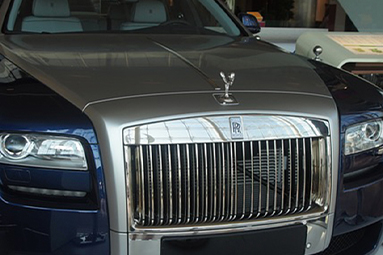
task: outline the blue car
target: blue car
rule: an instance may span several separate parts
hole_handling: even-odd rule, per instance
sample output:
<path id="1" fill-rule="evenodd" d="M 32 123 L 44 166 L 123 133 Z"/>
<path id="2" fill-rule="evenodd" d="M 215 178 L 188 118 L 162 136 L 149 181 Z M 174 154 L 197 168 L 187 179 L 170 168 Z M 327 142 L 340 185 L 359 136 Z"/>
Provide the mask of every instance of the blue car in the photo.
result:
<path id="1" fill-rule="evenodd" d="M 383 209 L 383 94 L 381 89 L 353 75 L 320 62 L 289 54 L 253 36 L 220 0 L 110 0 L 92 1 L 60 0 L 3 0 L 0 14 L 0 255 L 141 255 L 268 254 L 272 255 L 335 254 L 373 254 L 381 244 Z"/>

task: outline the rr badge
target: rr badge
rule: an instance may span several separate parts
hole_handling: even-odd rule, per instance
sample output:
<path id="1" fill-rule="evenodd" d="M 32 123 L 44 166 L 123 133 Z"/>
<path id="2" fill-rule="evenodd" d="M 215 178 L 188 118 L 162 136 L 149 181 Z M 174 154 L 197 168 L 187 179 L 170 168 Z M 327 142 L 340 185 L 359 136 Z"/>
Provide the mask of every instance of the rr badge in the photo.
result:
<path id="1" fill-rule="evenodd" d="M 230 122 L 231 138 L 234 139 L 243 139 L 243 133 L 242 122 L 240 117 L 232 117 L 230 118 Z"/>

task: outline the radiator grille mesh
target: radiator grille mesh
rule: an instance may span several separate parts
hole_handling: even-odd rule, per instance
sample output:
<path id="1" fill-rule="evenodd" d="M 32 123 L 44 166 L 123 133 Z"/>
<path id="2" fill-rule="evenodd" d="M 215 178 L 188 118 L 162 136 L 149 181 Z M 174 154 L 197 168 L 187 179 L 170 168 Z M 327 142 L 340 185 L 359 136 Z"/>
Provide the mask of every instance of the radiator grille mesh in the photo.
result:
<path id="1" fill-rule="evenodd" d="M 186 144 L 152 145 L 130 145 L 126 147 L 132 169 L 133 187 L 134 221 L 141 226 L 160 226 L 201 224 L 221 222 L 231 222 L 284 216 L 310 212 L 322 206 L 325 194 L 320 187 L 324 186 L 327 179 L 326 172 L 322 170 L 325 163 L 321 155 L 326 155 L 327 142 L 325 138 L 300 138 L 258 141 Z"/>

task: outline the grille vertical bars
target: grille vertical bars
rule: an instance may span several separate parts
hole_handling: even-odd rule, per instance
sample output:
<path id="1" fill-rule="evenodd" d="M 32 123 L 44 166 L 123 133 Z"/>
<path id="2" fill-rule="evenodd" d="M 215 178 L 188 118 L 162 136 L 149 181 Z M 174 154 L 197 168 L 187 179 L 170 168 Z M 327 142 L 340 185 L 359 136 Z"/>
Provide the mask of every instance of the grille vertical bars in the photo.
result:
<path id="1" fill-rule="evenodd" d="M 177 225 L 204 224 L 208 223 L 240 221 L 245 219 L 252 220 L 262 218 L 278 217 L 284 215 L 292 215 L 312 210 L 319 206 L 316 201 L 323 201 L 324 192 L 320 190 L 320 183 L 327 180 L 318 180 L 328 177 L 321 170 L 324 164 L 321 156 L 326 150 L 326 138 L 287 139 L 216 143 L 149 145 L 128 146 L 131 158 L 136 159 L 135 169 L 132 173 L 136 182 L 134 195 L 135 221 L 139 226 L 155 227 Z"/>

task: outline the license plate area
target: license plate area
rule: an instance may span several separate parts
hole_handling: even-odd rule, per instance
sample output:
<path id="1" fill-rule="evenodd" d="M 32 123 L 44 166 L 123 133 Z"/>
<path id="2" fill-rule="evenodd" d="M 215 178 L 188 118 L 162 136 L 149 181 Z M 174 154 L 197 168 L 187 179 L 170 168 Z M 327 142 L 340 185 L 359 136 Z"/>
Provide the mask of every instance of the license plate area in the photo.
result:
<path id="1" fill-rule="evenodd" d="M 245 254 L 280 255 L 303 255 L 305 252 L 307 231 L 307 227 L 303 225 L 293 225 L 288 227 L 268 229 L 248 232 L 193 237 L 166 237 L 161 240 L 161 255 L 208 255 L 217 254 L 222 255 Z"/>

